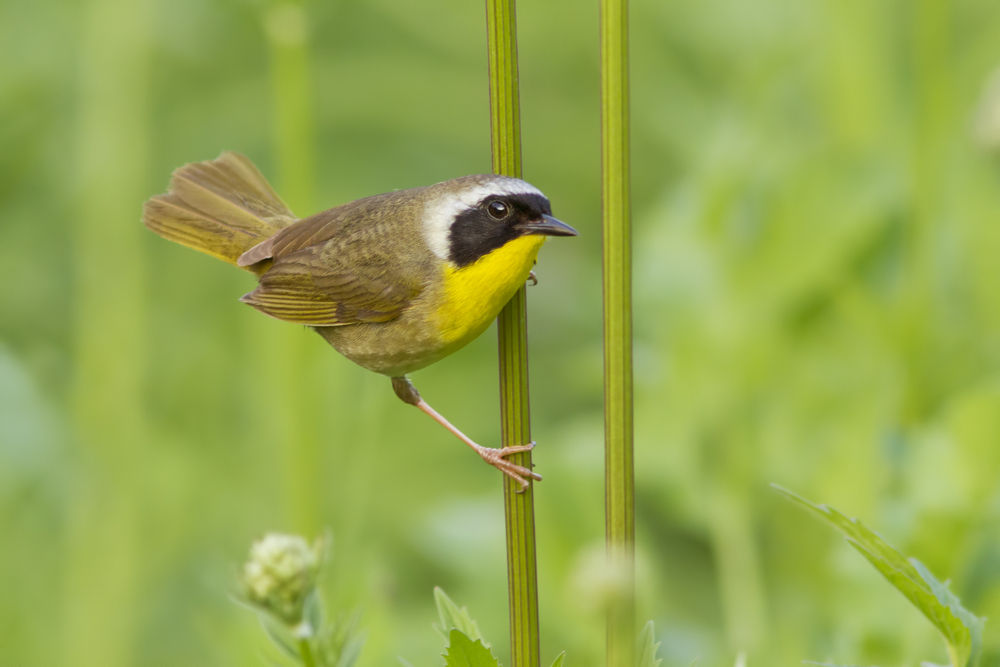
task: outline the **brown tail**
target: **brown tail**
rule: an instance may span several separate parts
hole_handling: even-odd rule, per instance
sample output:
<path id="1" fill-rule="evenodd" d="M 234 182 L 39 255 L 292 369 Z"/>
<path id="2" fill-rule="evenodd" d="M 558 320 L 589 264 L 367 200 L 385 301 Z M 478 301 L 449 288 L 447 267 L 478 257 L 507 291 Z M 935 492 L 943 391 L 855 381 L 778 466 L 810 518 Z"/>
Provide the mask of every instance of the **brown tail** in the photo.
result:
<path id="1" fill-rule="evenodd" d="M 241 154 L 226 151 L 217 160 L 189 164 L 174 171 L 168 193 L 156 196 L 145 203 L 142 220 L 146 227 L 163 237 L 235 265 L 244 252 L 297 219 L 250 160 Z M 257 267 L 243 267 L 250 271 Z"/>

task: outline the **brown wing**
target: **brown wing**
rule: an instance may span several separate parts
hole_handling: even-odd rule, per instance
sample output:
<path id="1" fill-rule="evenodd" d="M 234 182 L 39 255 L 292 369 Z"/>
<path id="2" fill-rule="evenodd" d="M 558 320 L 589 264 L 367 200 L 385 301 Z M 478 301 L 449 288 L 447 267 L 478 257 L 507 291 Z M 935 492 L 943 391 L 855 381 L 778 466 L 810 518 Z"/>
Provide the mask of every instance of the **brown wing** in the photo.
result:
<path id="1" fill-rule="evenodd" d="M 238 266 L 247 267 L 267 259 L 277 259 L 303 249 L 352 234 L 357 231 L 357 221 L 364 220 L 363 226 L 370 230 L 378 226 L 381 221 L 399 217 L 399 205 L 405 203 L 423 188 L 416 188 L 409 191 L 383 194 L 356 200 L 311 216 L 286 227 L 248 250 L 238 260 Z"/>
<path id="2" fill-rule="evenodd" d="M 411 267 L 401 267 L 395 257 L 377 250 L 353 257 L 348 263 L 337 250 L 325 244 L 310 247 L 280 257 L 260 278 L 260 284 L 255 290 L 242 297 L 242 301 L 277 319 L 310 326 L 334 326 L 368 322 L 384 322 L 397 318 L 424 287 L 421 272 L 414 272 Z"/>

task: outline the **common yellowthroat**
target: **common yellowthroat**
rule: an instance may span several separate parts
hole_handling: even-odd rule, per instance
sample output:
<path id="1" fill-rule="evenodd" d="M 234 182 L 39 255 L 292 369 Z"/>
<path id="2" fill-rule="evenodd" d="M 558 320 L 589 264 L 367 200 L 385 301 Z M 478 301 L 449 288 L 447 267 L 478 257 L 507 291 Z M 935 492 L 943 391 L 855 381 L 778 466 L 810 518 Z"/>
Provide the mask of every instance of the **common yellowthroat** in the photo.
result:
<path id="1" fill-rule="evenodd" d="M 423 400 L 406 376 L 455 352 L 480 335 L 529 276 L 540 247 L 548 236 L 576 236 L 575 229 L 552 217 L 550 202 L 539 190 L 522 180 L 494 175 L 470 175 L 429 186 L 396 191 L 356 200 L 299 220 L 246 156 L 226 151 L 216 160 L 189 164 L 174 171 L 168 193 L 151 198 L 144 206 L 143 224 L 161 236 L 250 271 L 258 277 L 259 285 L 239 300 L 272 317 L 313 328 L 344 356 L 365 368 L 390 377 L 397 397 L 422 410 L 476 451 L 486 461 L 527 488 L 527 478 L 542 480 L 536 472 L 508 461 L 505 456 L 534 448 L 534 444 L 496 449 L 482 447 L 463 434 Z"/>

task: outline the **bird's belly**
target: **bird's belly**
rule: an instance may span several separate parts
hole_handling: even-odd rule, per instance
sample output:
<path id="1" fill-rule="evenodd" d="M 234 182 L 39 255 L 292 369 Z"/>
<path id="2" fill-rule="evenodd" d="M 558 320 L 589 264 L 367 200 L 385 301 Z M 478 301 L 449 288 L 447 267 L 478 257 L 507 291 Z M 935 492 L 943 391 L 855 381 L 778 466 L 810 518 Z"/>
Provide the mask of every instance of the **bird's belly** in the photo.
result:
<path id="1" fill-rule="evenodd" d="M 533 235 L 515 239 L 463 269 L 444 268 L 441 284 L 424 292 L 399 318 L 383 323 L 361 323 L 344 326 L 316 327 L 317 332 L 344 356 L 365 368 L 392 377 L 401 376 L 425 367 L 457 351 L 483 333 L 520 286 L 525 282 L 545 237 Z"/>
<path id="2" fill-rule="evenodd" d="M 530 235 L 518 238 L 484 256 L 469 266 L 457 269 L 448 264 L 444 269 L 444 299 L 436 314 L 437 325 L 449 354 L 469 343 L 485 331 L 519 287 L 526 282 L 539 250 L 546 237 L 538 235 Z"/>
<path id="3" fill-rule="evenodd" d="M 380 323 L 362 323 L 336 327 L 316 327 L 316 331 L 328 341 L 336 350 L 355 363 L 369 370 L 392 377 L 401 376 L 429 365 L 443 356 L 442 349 L 444 345 L 433 323 L 419 307 L 407 309 L 398 319 Z"/>

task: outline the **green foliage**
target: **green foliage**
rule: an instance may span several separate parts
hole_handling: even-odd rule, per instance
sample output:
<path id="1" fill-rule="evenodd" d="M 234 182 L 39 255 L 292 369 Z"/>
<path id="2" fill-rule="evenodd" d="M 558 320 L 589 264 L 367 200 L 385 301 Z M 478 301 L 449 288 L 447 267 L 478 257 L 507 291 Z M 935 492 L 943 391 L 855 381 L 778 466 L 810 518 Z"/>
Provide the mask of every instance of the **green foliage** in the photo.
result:
<path id="1" fill-rule="evenodd" d="M 365 634 L 358 629 L 358 616 L 354 615 L 332 619 L 327 618 L 316 602 L 310 624 L 315 630 L 309 634 L 304 634 L 284 624 L 269 614 L 261 613 L 259 617 L 260 623 L 272 645 L 277 649 L 280 655 L 270 659 L 273 664 L 301 664 L 307 667 L 352 667 L 357 663 L 365 642 Z"/>
<path id="2" fill-rule="evenodd" d="M 850 554 L 844 569 L 828 567 L 839 547 L 811 517 L 778 511 L 774 480 L 893 531 L 894 545 L 952 578 L 951 590 L 980 615 L 1000 619 L 1000 354 L 1000 224 L 1000 168 L 969 137 L 985 85 L 1000 62 L 1000 3 L 992 1 L 709 0 L 630 3 L 638 607 L 656 621 L 664 664 L 727 667 L 745 650 L 750 667 L 797 664 L 802 656 L 836 656 L 842 664 L 890 666 L 949 661 L 923 615 L 899 613 L 905 599 L 872 584 L 868 565 Z M 324 587 L 328 610 L 364 608 L 368 640 L 356 667 L 384 667 L 401 654 L 426 667 L 442 652 L 427 591 L 438 582 L 472 610 L 483 633 L 500 639 L 509 620 L 498 475 L 427 418 L 394 398 L 386 380 L 347 363 L 314 333 L 266 318 L 236 301 L 253 286 L 252 276 L 143 232 L 138 219 L 143 200 L 164 190 L 173 168 L 232 149 L 246 152 L 289 200 L 298 182 L 277 147 L 272 51 L 264 19 L 273 3 L 220 0 L 0 0 L 0 592 L 0 664 L 30 667 L 208 667 L 258 664 L 262 632 L 254 616 L 227 602 L 217 589 L 256 534 L 330 526 L 338 538 Z M 592 2 L 518 1 L 524 176 L 551 198 L 555 214 L 582 231 L 573 243 L 545 244 L 529 292 L 532 427 L 541 482 L 536 488 L 544 652 L 565 647 L 575 667 L 603 666 L 605 635 L 591 562 L 603 562 L 602 362 L 598 12 Z M 304 214 L 372 194 L 491 170 L 483 4 L 464 0 L 304 2 L 315 174 Z M 413 378 L 430 402 L 481 444 L 500 444 L 495 334 L 490 333 Z M 1000 623 L 984 628 L 982 666 L 999 664 Z M 509 666 L 509 648 L 503 639 L 493 653 Z"/>
<path id="3" fill-rule="evenodd" d="M 465 607 L 459 608 L 440 587 L 435 587 L 434 594 L 441 625 L 434 624 L 435 629 L 447 643 L 445 657 L 447 667 L 500 667 L 498 660 L 492 653 L 489 643 L 482 638 L 477 623 L 473 620 Z M 552 667 L 562 667 L 565 657 L 565 651 L 558 655 L 552 663 Z M 400 662 L 406 667 L 413 667 L 400 657 Z"/>
<path id="4" fill-rule="evenodd" d="M 447 640 L 451 631 L 456 629 L 472 640 L 482 640 L 482 636 L 476 623 L 471 617 L 466 607 L 459 608 L 440 587 L 434 587 L 434 597 L 440 620 L 440 625 L 434 624 L 435 629 Z M 487 649 L 491 646 L 483 640 L 483 644 Z"/>
<path id="5" fill-rule="evenodd" d="M 287 626 L 275 620 L 269 615 L 261 613 L 259 617 L 260 624 L 266 635 L 271 642 L 281 653 L 285 657 L 297 662 L 300 662 L 302 658 L 298 648 L 296 648 L 297 641 L 288 630 Z"/>
<path id="6" fill-rule="evenodd" d="M 858 551 L 938 629 L 945 641 L 952 667 L 975 667 L 980 656 L 985 619 L 977 617 L 963 607 L 957 597 L 931 574 L 924 565 L 914 558 L 907 559 L 889 545 L 880 536 L 866 528 L 857 518 L 848 518 L 832 507 L 815 504 L 782 487 L 774 485 L 785 496 L 822 517 L 843 533 L 848 543 Z"/>
<path id="7" fill-rule="evenodd" d="M 313 650 L 316 657 L 316 664 L 331 667 L 353 667 L 360 657 L 362 649 L 367 641 L 364 633 L 358 629 L 359 616 L 355 614 L 347 617 L 340 618 L 319 626 L 322 630 L 318 634 L 313 644 Z"/>
<path id="8" fill-rule="evenodd" d="M 607 604 L 606 663 L 609 667 L 632 667 L 635 663 L 635 468 L 634 449 L 633 312 L 633 276 L 630 156 L 629 27 L 628 0 L 601 0 L 600 5 L 601 176 L 602 207 L 604 358 L 605 485 L 605 536 L 609 558 L 624 577 L 617 594 Z"/>
<path id="9" fill-rule="evenodd" d="M 327 553 L 328 537 L 318 538 L 312 546 L 299 536 L 270 533 L 254 543 L 249 558 L 239 573 L 242 595 L 237 601 L 257 612 L 261 626 L 282 659 L 272 658 L 271 662 L 277 666 L 288 661 L 308 667 L 353 667 L 359 657 L 365 638 L 358 630 L 358 615 L 333 619 L 327 617 L 316 581 Z"/>
<path id="10" fill-rule="evenodd" d="M 447 638 L 448 646 L 445 655 L 446 667 L 500 667 L 499 663 L 490 650 L 489 645 L 481 639 L 473 639 L 457 629 L 452 629 Z M 552 663 L 551 667 L 562 667 L 565 657 L 565 651 L 559 654 Z M 400 659 L 405 667 L 413 667 L 404 660 Z"/>
<path id="11" fill-rule="evenodd" d="M 358 628 L 358 616 L 354 615 L 335 619 L 327 619 L 317 604 L 313 605 L 315 611 L 309 623 L 315 630 L 307 634 L 290 627 L 271 615 L 263 612 L 259 613 L 260 624 L 271 643 L 279 651 L 279 656 L 269 658 L 273 664 L 302 664 L 308 667 L 353 667 L 359 658 L 365 642 L 365 636 Z"/>
<path id="12" fill-rule="evenodd" d="M 540 651 L 535 515 L 533 482 L 524 488 L 505 476 L 503 485 L 506 534 L 509 621 L 511 640 L 511 662 L 514 667 L 539 667 Z M 514 0 L 485 0 L 492 167 L 493 173 L 522 178 L 522 167 L 517 17 Z M 501 447 L 525 446 L 532 441 L 530 420 L 527 309 L 526 287 L 522 286 L 502 309 L 496 321 L 499 364 Z M 512 454 L 509 461 L 529 469 L 533 467 L 531 451 Z"/>
<path id="13" fill-rule="evenodd" d="M 449 635 L 449 645 L 444 655 L 446 667 L 500 667 L 498 662 L 489 649 L 479 640 L 472 640 L 457 629 L 453 629 Z"/>
<path id="14" fill-rule="evenodd" d="M 653 621 L 649 621 L 644 627 L 637 641 L 637 648 L 636 663 L 637 667 L 657 667 L 661 664 L 662 660 L 657 657 L 657 652 L 661 643 L 655 641 L 655 631 Z"/>

